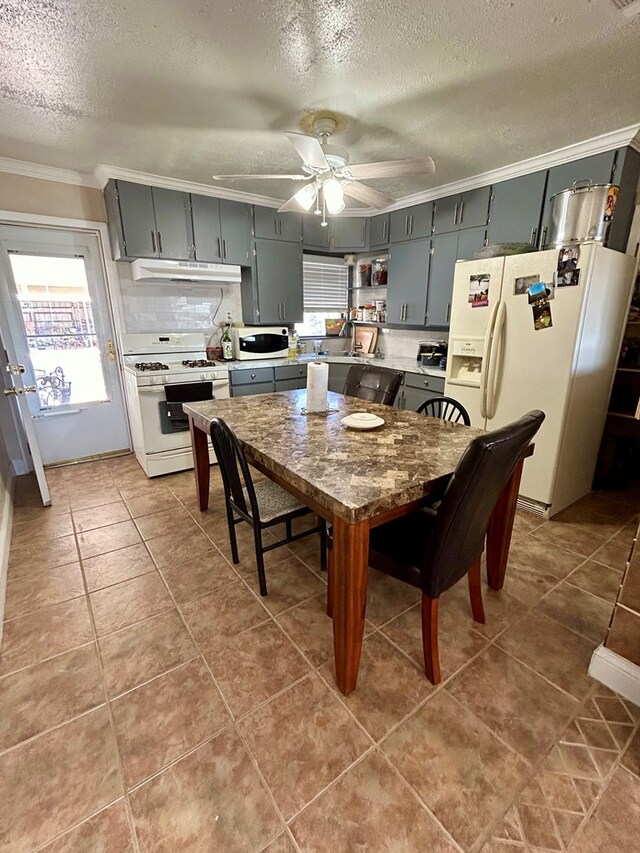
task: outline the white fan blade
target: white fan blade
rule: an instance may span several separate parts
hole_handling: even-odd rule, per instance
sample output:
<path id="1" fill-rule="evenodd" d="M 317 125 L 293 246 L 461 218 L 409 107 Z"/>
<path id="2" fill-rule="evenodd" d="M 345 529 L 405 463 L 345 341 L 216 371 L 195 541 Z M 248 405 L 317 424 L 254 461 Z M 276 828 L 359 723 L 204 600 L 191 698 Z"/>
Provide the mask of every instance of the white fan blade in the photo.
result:
<path id="1" fill-rule="evenodd" d="M 431 157 L 418 159 L 411 159 L 352 165 L 349 166 L 349 172 L 353 178 L 358 179 L 387 178 L 418 174 L 435 174 L 435 164 Z"/>
<path id="2" fill-rule="evenodd" d="M 213 180 L 269 180 L 307 180 L 312 176 L 300 174 L 286 174 L 282 175 L 274 174 L 265 174 L 261 175 L 247 174 L 234 174 L 230 175 L 212 175 Z"/>
<path id="3" fill-rule="evenodd" d="M 343 183 L 343 188 L 344 194 L 374 208 L 383 208 L 393 204 L 396 200 L 383 193 L 364 184 L 354 181 L 350 181 L 347 183 Z"/>
<path id="4" fill-rule="evenodd" d="M 277 212 L 295 211 L 299 213 L 302 212 L 302 208 L 296 199 L 294 195 L 279 208 Z"/>
<path id="5" fill-rule="evenodd" d="M 317 169 L 328 170 L 329 166 L 320 142 L 317 138 L 298 133 L 289 132 L 285 134 L 295 148 L 304 163 Z"/>

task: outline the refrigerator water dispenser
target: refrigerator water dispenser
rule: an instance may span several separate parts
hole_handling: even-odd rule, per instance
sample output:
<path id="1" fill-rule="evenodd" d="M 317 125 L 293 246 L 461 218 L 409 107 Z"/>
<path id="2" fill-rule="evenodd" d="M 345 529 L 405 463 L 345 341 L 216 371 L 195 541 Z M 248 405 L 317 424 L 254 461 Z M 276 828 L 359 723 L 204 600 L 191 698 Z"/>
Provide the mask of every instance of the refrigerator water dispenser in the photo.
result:
<path id="1" fill-rule="evenodd" d="M 467 337 L 450 339 L 449 344 L 448 369 L 447 381 L 453 384 L 480 387 L 484 350 L 484 338 Z"/>

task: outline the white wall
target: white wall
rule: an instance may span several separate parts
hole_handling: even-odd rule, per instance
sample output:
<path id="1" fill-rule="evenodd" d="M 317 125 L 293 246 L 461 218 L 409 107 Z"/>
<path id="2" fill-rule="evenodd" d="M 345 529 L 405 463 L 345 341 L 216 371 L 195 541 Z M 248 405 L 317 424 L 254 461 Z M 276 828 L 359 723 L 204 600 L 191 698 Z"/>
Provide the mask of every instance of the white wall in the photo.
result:
<path id="1" fill-rule="evenodd" d="M 224 321 L 228 309 L 231 313 L 234 321 L 242 321 L 240 283 L 203 283 L 151 282 L 133 283 L 130 274 L 130 264 L 123 262 L 117 263 L 125 331 L 129 333 L 160 332 L 202 331 L 216 343 L 221 333 L 212 324 L 212 316 L 217 309 L 216 324 Z"/>

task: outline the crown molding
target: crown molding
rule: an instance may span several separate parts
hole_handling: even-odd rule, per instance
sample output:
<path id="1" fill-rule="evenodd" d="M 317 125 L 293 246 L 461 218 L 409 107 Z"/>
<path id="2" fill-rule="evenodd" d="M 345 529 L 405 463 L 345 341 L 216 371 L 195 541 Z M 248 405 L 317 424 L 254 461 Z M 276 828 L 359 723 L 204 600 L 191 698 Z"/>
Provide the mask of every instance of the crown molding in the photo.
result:
<path id="1" fill-rule="evenodd" d="M 161 176 L 103 164 L 99 164 L 94 171 L 94 175 L 99 186 L 104 188 L 109 179 L 119 179 L 137 183 L 208 196 L 277 208 L 281 206 L 284 200 L 280 200 L 275 198 L 206 184 Z"/>
<path id="2" fill-rule="evenodd" d="M 640 152 L 640 123 L 620 129 L 540 155 L 520 161 L 516 163 L 418 193 L 403 197 L 384 211 L 390 211 L 498 183 L 518 177 L 621 147 L 630 146 Z"/>
<path id="3" fill-rule="evenodd" d="M 99 189 L 100 187 L 94 176 L 79 172 L 15 159 L 0 157 L 0 172 L 8 173 L 62 183 Z"/>
<path id="4" fill-rule="evenodd" d="M 640 124 L 635 124 L 577 143 L 503 167 L 402 197 L 385 209 L 378 210 L 366 207 L 345 210 L 343 215 L 371 216 L 497 183 L 620 147 L 629 146 L 640 153 Z M 282 204 L 283 200 L 267 196 L 147 173 L 99 163 L 92 175 L 13 159 L 0 157 L 0 171 L 64 183 L 102 189 L 110 178 L 125 180 L 138 183 L 276 208 Z"/>

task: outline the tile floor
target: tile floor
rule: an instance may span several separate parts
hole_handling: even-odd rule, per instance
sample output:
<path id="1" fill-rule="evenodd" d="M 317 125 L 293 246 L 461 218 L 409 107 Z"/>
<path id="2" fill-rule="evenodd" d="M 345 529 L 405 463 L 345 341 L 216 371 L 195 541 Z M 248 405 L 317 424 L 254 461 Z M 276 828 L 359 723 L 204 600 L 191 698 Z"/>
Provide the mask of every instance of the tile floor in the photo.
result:
<path id="1" fill-rule="evenodd" d="M 269 598 L 259 598 L 250 536 L 241 536 L 241 565 L 232 567 L 217 474 L 213 475 L 212 509 L 198 512 L 191 471 L 149 481 L 131 457 L 51 470 L 53 508 L 42 509 L 30 478 L 18 481 L 0 670 L 0 850 L 5 851 L 270 851 L 380 851 L 595 852 L 636 850 L 640 824 L 640 710 L 586 677 L 591 652 L 604 636 L 634 528 L 639 494 L 591 495 L 549 523 L 529 515 L 517 516 L 508 579 L 502 593 L 486 592 L 487 625 L 473 624 L 463 583 L 445 594 L 441 608 L 441 646 L 444 683 L 435 690 L 422 673 L 418 593 L 372 571 L 364 648 L 358 689 L 346 699 L 336 692 L 333 681 L 331 624 L 325 613 L 325 578 L 319 570 L 318 540 L 304 540 L 267 555 Z"/>

